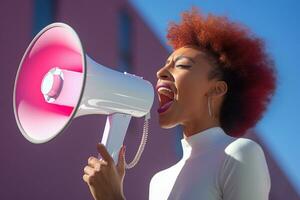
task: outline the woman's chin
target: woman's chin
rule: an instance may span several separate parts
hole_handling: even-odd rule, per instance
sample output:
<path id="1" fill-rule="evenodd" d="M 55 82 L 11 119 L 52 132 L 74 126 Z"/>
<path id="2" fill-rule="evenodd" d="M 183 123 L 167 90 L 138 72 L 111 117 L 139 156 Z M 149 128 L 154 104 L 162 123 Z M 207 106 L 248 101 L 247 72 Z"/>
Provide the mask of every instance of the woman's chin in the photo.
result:
<path id="1" fill-rule="evenodd" d="M 168 109 L 164 110 L 162 110 L 158 109 L 159 117 L 158 115 L 160 127 L 165 129 L 169 129 L 175 127 L 178 123 L 174 118 L 176 111 L 176 107 L 175 105 L 170 105 Z M 172 103 L 174 104 L 174 102 Z"/>
<path id="2" fill-rule="evenodd" d="M 173 119 L 170 118 L 170 116 L 162 115 L 160 115 L 159 118 L 159 124 L 161 128 L 168 129 L 175 127 L 178 123 Z"/>
<path id="3" fill-rule="evenodd" d="M 176 124 L 168 124 L 160 123 L 160 127 L 164 129 L 170 129 L 176 126 Z"/>

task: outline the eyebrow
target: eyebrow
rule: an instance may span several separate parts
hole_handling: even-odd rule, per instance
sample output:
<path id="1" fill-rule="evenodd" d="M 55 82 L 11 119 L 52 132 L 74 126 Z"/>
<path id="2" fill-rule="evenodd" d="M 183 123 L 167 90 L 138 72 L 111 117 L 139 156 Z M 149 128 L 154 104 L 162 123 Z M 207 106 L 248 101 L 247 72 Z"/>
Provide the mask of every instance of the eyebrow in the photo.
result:
<path id="1" fill-rule="evenodd" d="M 195 62 L 192 58 L 182 55 L 177 57 L 174 59 L 174 62 L 176 62 L 181 59 L 184 58 L 188 59 L 189 60 L 193 63 L 195 64 Z"/>

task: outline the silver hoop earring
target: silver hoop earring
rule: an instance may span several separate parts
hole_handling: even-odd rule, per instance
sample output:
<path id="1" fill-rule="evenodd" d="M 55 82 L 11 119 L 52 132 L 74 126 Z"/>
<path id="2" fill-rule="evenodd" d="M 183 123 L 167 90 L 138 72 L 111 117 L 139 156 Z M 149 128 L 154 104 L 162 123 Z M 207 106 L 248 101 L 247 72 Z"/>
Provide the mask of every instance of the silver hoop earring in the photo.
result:
<path id="1" fill-rule="evenodd" d="M 212 117 L 211 104 L 210 99 L 210 95 L 208 98 L 208 108 L 209 116 Z"/>

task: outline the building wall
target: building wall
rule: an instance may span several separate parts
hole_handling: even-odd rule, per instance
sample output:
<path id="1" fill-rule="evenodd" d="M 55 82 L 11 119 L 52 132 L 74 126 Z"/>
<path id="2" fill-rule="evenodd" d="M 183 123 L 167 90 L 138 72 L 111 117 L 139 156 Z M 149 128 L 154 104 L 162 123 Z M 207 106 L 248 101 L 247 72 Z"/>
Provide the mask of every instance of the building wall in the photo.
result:
<path id="1" fill-rule="evenodd" d="M 42 199 L 46 200 L 59 199 L 92 199 L 87 186 L 82 180 L 83 169 L 87 162 L 88 157 L 92 155 L 96 156 L 96 145 L 101 139 L 105 121 L 105 116 L 86 116 L 75 119 L 65 132 L 46 144 L 36 145 L 30 143 L 22 136 L 17 127 L 13 114 L 12 99 L 13 85 L 18 65 L 37 28 L 42 23 L 47 23 L 47 19 L 41 20 L 36 20 L 36 0 L 21 1 L 13 0 L 1 0 L 0 5 L 0 61 L 2 72 L 0 76 L 0 126 L 1 130 L 0 141 L 0 170 L 2 174 L 0 180 L 0 199 L 8 199 L 12 200 L 21 199 Z M 54 19 L 48 19 L 48 22 L 59 21 L 69 24 L 76 30 L 82 42 L 86 53 L 98 62 L 115 70 L 125 69 L 129 72 L 134 73 L 156 84 L 156 72 L 164 62 L 168 55 L 167 51 L 140 16 L 127 1 L 119 0 L 108 1 L 102 0 L 92 0 L 88 1 L 80 0 L 59 0 L 54 2 Z M 126 172 L 125 183 L 125 192 L 127 199 L 147 199 L 150 179 L 154 173 L 173 164 L 180 158 L 181 152 L 178 147 L 180 134 L 178 129 L 163 130 L 159 127 L 156 109 L 159 105 L 156 95 L 155 97 L 150 126 L 150 132 L 147 146 L 139 164 L 134 168 Z M 130 161 L 138 147 L 142 131 L 143 119 L 132 119 L 125 141 L 127 148 L 127 157 Z M 124 12 L 128 15 L 130 22 L 129 60 L 124 68 L 120 51 L 120 44 L 122 40 L 119 35 L 120 27 L 120 12 Z M 276 173 L 272 181 L 279 182 L 284 175 Z M 278 196 L 281 190 L 276 188 L 273 196 Z"/>

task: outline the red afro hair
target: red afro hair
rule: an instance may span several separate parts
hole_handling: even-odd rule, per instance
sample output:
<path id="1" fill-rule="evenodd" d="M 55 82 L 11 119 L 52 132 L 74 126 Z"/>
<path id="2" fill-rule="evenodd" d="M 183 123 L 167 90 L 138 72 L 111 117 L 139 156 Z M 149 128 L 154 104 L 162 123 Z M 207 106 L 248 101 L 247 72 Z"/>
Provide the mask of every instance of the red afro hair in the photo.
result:
<path id="1" fill-rule="evenodd" d="M 211 72 L 208 78 L 215 78 L 216 76 L 227 83 L 228 87 L 228 91 L 224 97 L 220 112 L 220 122 L 221 126 L 227 134 L 235 137 L 239 137 L 245 134 L 246 130 L 254 126 L 262 116 L 274 93 L 276 85 L 276 73 L 273 61 L 266 52 L 264 42 L 259 38 L 253 35 L 245 26 L 231 21 L 226 16 L 217 16 L 210 14 L 205 16 L 194 8 L 190 11 L 184 12 L 180 23 L 170 23 L 167 35 L 168 42 L 175 50 L 184 46 L 191 45 L 204 50 L 212 59 L 216 69 Z"/>

